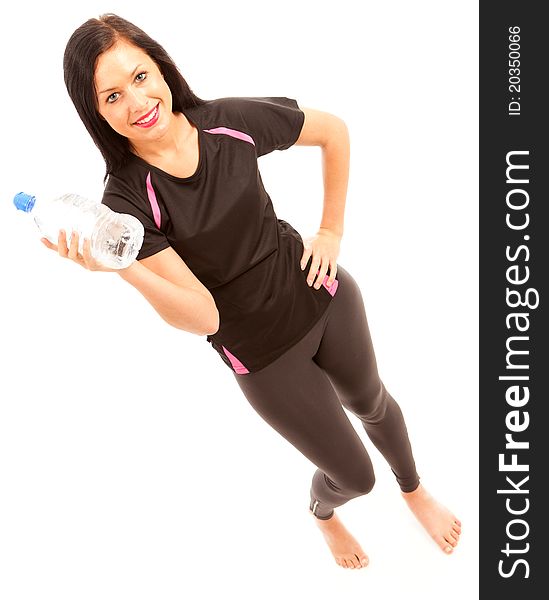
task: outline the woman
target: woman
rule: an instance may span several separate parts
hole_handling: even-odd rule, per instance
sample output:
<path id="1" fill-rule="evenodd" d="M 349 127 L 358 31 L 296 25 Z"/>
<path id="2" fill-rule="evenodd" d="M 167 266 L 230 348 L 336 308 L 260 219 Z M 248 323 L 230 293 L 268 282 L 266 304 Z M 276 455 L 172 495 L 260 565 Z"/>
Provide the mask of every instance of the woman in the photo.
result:
<path id="1" fill-rule="evenodd" d="M 105 159 L 107 182 L 102 202 L 118 212 L 133 214 L 144 224 L 145 238 L 136 262 L 117 273 L 143 294 L 164 320 L 173 326 L 206 337 L 230 370 L 252 406 L 265 420 L 317 466 L 312 482 L 309 507 L 338 565 L 348 569 L 366 566 L 369 559 L 333 509 L 373 489 L 374 477 L 371 460 L 342 407 L 358 415 L 369 437 L 387 460 L 409 507 L 444 552 L 451 553 L 459 540 L 461 525 L 451 512 L 431 497 L 419 481 L 402 413 L 379 378 L 360 290 L 351 275 L 337 263 L 342 232 L 349 163 L 349 140 L 345 123 L 328 113 L 298 107 L 296 101 L 286 98 L 224 98 L 207 102 L 194 95 L 165 50 L 136 26 L 112 14 L 87 21 L 73 33 L 65 49 L 64 66 L 66 88 L 81 118 Z M 323 157 L 325 199 L 320 229 L 306 244 L 289 224 L 277 218 L 257 168 L 257 157 L 295 144 L 321 146 Z M 72 233 L 70 244 L 61 230 L 57 246 L 43 239 L 45 245 L 92 271 L 110 271 L 91 257 L 89 239 L 79 255 L 77 234 Z M 270 508 L 276 511 L 276 498 L 270 498 Z"/>

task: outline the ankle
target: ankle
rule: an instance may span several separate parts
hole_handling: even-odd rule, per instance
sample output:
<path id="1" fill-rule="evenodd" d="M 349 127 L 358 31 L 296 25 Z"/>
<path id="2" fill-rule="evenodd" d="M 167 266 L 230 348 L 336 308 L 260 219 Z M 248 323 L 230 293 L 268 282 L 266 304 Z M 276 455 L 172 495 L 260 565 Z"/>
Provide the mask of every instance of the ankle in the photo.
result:
<path id="1" fill-rule="evenodd" d="M 401 490 L 401 493 L 405 500 L 411 500 L 422 497 L 426 497 L 428 494 L 424 487 L 423 487 L 421 483 L 420 483 L 417 488 L 410 492 L 405 492 Z"/>
<path id="2" fill-rule="evenodd" d="M 310 513 L 314 520 L 317 525 L 322 529 L 326 531 L 335 528 L 337 528 L 340 522 L 336 515 L 335 510 L 329 519 L 321 519 L 317 517 L 311 512 Z"/>

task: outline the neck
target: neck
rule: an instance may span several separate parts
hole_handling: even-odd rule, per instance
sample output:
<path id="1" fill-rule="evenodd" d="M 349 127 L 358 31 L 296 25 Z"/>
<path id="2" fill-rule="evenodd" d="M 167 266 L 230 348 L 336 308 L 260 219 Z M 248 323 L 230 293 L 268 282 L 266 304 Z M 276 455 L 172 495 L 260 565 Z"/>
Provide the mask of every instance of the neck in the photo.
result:
<path id="1" fill-rule="evenodd" d="M 183 113 L 172 113 L 170 126 L 161 137 L 146 144 L 140 144 L 136 145 L 130 142 L 130 147 L 133 153 L 149 162 L 152 159 L 165 157 L 171 155 L 177 154 L 186 146 L 191 135 L 195 129 Z"/>

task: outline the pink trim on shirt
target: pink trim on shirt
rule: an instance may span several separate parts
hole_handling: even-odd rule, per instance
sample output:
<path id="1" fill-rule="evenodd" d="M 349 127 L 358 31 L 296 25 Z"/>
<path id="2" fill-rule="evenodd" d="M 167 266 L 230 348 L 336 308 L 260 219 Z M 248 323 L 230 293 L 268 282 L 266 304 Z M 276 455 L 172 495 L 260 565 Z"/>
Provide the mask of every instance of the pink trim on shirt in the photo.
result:
<path id="1" fill-rule="evenodd" d="M 160 230 L 161 224 L 161 215 L 160 210 L 154 189 L 153 189 L 151 181 L 151 173 L 149 172 L 146 179 L 146 186 L 148 198 L 151 205 L 152 210 L 155 223 Z"/>
<path id="2" fill-rule="evenodd" d="M 222 134 L 230 136 L 250 143 L 255 146 L 255 143 L 252 137 L 249 135 L 240 131 L 224 127 L 219 127 L 203 131 L 214 134 Z"/>
<path id="3" fill-rule="evenodd" d="M 244 374 L 249 373 L 249 370 L 229 351 L 223 346 L 222 346 L 224 353 L 228 357 L 235 372 L 239 374 Z"/>

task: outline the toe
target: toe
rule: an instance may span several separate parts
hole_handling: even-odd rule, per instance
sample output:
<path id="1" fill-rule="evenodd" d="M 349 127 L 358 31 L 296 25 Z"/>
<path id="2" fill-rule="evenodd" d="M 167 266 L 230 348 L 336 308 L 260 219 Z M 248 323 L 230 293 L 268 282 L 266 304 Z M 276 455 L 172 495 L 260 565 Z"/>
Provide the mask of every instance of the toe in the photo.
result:
<path id="1" fill-rule="evenodd" d="M 350 557 L 346 559 L 347 561 L 347 563 L 350 569 L 355 569 L 356 565 L 355 563 L 355 559 Z"/>
<path id="2" fill-rule="evenodd" d="M 364 556 L 361 560 L 362 567 L 364 567 L 368 566 L 369 561 L 368 557 Z"/>
<path id="3" fill-rule="evenodd" d="M 452 530 L 449 533 L 449 535 L 454 541 L 457 544 L 459 540 L 459 534 L 458 534 Z"/>
<path id="4" fill-rule="evenodd" d="M 341 559 L 341 566 L 343 566 L 343 568 L 348 568 L 347 561 L 345 559 Z"/>
<path id="5" fill-rule="evenodd" d="M 452 552 L 453 550 L 452 546 L 441 536 L 437 536 L 435 539 L 439 546 L 444 552 L 448 554 Z"/>

